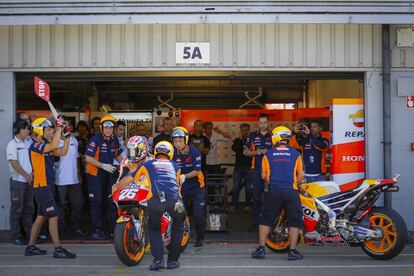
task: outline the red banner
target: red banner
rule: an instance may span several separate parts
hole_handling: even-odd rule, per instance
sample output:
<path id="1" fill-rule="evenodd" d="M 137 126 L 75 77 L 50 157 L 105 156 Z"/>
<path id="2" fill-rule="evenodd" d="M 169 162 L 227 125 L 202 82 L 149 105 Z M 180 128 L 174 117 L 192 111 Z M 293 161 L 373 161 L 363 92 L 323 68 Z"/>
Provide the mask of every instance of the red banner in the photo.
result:
<path id="1" fill-rule="evenodd" d="M 281 110 L 246 109 L 214 110 L 182 110 L 181 112 L 180 125 L 185 127 L 190 130 L 193 128 L 194 121 L 197 120 L 216 122 L 257 122 L 259 113 L 264 113 L 268 114 L 271 122 L 295 122 L 300 118 L 306 117 L 309 118 L 329 118 L 329 109 L 325 108 L 302 108 L 304 109 Z"/>

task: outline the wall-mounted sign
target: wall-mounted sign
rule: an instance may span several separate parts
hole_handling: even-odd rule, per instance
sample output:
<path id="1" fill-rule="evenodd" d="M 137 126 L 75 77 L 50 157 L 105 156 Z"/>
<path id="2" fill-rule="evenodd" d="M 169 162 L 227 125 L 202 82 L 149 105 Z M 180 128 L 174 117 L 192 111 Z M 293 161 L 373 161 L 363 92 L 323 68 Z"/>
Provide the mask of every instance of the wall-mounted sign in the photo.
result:
<path id="1" fill-rule="evenodd" d="M 403 78 L 399 78 L 397 82 L 397 88 L 398 96 L 414 96 L 414 78 L 412 77 L 401 77 Z"/>
<path id="2" fill-rule="evenodd" d="M 210 63 L 210 43 L 208 42 L 197 43 L 183 42 L 176 42 L 176 64 L 206 64 Z"/>
<path id="3" fill-rule="evenodd" d="M 406 107 L 409 108 L 414 108 L 414 96 L 407 96 L 406 101 Z"/>

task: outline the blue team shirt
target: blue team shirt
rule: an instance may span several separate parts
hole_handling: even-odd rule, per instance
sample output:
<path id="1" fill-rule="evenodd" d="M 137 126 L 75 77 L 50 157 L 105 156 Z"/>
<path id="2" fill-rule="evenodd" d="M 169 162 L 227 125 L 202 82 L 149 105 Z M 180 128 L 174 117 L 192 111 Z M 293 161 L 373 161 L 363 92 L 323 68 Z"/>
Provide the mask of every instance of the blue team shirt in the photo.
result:
<path id="1" fill-rule="evenodd" d="M 302 147 L 302 152 L 304 165 L 304 169 L 306 174 L 321 174 L 324 172 L 324 168 L 321 166 L 324 166 L 324 151 L 329 148 L 329 144 L 328 140 L 322 137 L 317 137 L 313 135 L 309 135 L 308 137 L 298 137 L 297 140 L 298 144 Z"/>
<path id="2" fill-rule="evenodd" d="M 201 154 L 198 148 L 188 145 L 189 149 L 187 154 L 183 154 L 176 150 L 173 159 L 179 166 L 182 174 L 186 174 L 194 170 L 199 172 L 197 177 L 190 178 L 186 179 L 182 187 L 183 190 L 186 190 L 190 188 L 199 186 L 201 189 L 204 185 L 204 179 L 203 175 L 201 171 L 202 163 Z"/>
<path id="3" fill-rule="evenodd" d="M 142 164 L 140 168 L 132 173 L 131 172 L 131 176 L 135 178 L 138 173 L 138 177 L 144 175 L 149 179 L 149 183 L 151 190 L 153 196 L 157 196 L 159 191 L 165 193 L 166 198 L 177 198 L 180 196 L 179 183 L 180 168 L 174 161 L 154 159 L 155 160 L 150 160 Z"/>
<path id="4" fill-rule="evenodd" d="M 104 163 L 113 164 L 114 159 L 121 154 L 122 150 L 121 145 L 120 147 L 119 141 L 116 137 L 112 137 L 106 141 L 101 133 L 98 133 L 90 138 L 87 150 L 86 149 L 85 155 L 92 157 L 99 161 L 99 162 Z M 87 164 L 86 170 L 88 174 L 96 176 L 98 172 L 98 168 L 90 164 Z"/>
<path id="5" fill-rule="evenodd" d="M 259 130 L 254 132 L 250 133 L 248 137 L 246 142 L 246 146 L 250 151 L 254 151 L 258 149 L 271 149 L 272 147 L 272 143 L 271 134 L 269 131 L 266 135 L 262 135 Z M 260 172 L 261 168 L 261 165 L 263 157 L 263 155 L 254 155 L 252 161 L 252 169 L 259 170 Z"/>
<path id="6" fill-rule="evenodd" d="M 282 145 L 268 150 L 264 156 L 262 163 L 262 170 L 266 176 L 266 181 L 270 186 L 272 188 L 293 189 L 297 190 L 297 177 L 296 175 L 298 171 L 302 171 L 303 165 L 301 155 L 297 150 L 292 147 Z"/>

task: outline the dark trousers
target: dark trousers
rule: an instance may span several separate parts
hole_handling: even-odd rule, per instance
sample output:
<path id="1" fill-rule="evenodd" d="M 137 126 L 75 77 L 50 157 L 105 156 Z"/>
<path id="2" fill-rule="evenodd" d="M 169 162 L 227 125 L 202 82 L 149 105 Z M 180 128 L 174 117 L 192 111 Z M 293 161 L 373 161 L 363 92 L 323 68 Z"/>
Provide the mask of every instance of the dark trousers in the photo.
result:
<path id="1" fill-rule="evenodd" d="M 13 239 L 20 238 L 20 237 L 27 238 L 30 236 L 31 228 L 33 223 L 34 209 L 33 191 L 33 187 L 26 182 L 22 182 L 10 180 L 10 192 L 11 198 L 10 219 L 11 235 Z M 21 230 L 21 224 L 22 224 L 25 234 L 23 237 Z"/>
<path id="2" fill-rule="evenodd" d="M 204 239 L 205 231 L 205 191 L 204 187 L 200 188 L 198 183 L 196 184 L 190 184 L 192 185 L 196 185 L 198 186 L 188 188 L 181 191 L 183 199 L 184 205 L 188 207 L 190 200 L 192 203 L 192 215 L 194 216 L 195 224 L 195 228 L 197 239 Z"/>
<path id="3" fill-rule="evenodd" d="M 177 262 L 179 258 L 181 250 L 181 243 L 183 232 L 183 228 L 185 217 L 185 212 L 178 213 L 174 209 L 175 204 L 178 200 L 174 198 L 167 198 L 165 203 L 161 203 L 158 197 L 154 197 L 149 200 L 147 209 L 149 226 L 149 235 L 151 247 L 151 253 L 156 260 L 162 259 L 164 254 L 164 247 L 161 234 L 160 232 L 161 228 L 161 217 L 166 210 L 172 218 L 171 239 L 170 243 L 168 246 L 168 262 Z"/>
<path id="4" fill-rule="evenodd" d="M 237 206 L 239 202 L 239 198 L 240 192 L 243 186 L 245 187 L 245 195 L 247 206 L 250 206 L 252 193 L 251 178 L 250 173 L 251 175 L 251 169 L 247 167 L 236 167 L 234 168 L 233 177 L 233 181 L 232 200 L 232 204 L 233 206 Z"/>
<path id="5" fill-rule="evenodd" d="M 206 171 L 207 175 L 210 174 L 222 174 L 221 166 L 219 165 L 206 165 Z"/>
<path id="6" fill-rule="evenodd" d="M 256 169 L 251 171 L 251 175 L 252 195 L 251 205 L 252 213 L 252 225 L 258 225 L 259 223 L 260 215 L 263 203 L 263 195 L 264 187 L 265 183 L 261 176 L 261 174 L 260 170 Z"/>
<path id="7" fill-rule="evenodd" d="M 112 198 L 107 198 L 111 193 L 111 188 L 116 180 L 116 176 L 105 171 L 99 170 L 97 176 L 87 175 L 88 191 L 89 203 L 91 222 L 93 230 L 102 230 L 105 225 L 109 231 L 113 231 L 114 225 L 115 216 L 116 212 Z M 105 223 L 103 222 L 105 217 Z"/>
<path id="8" fill-rule="evenodd" d="M 59 222 L 62 231 L 65 226 L 65 213 L 66 201 L 70 210 L 70 227 L 73 232 L 80 229 L 81 222 L 83 213 L 84 200 L 82 191 L 81 184 L 72 184 L 70 185 L 64 185 L 60 186 L 56 185 L 57 195 L 57 203 L 59 211 L 59 217 L 60 215 Z"/>

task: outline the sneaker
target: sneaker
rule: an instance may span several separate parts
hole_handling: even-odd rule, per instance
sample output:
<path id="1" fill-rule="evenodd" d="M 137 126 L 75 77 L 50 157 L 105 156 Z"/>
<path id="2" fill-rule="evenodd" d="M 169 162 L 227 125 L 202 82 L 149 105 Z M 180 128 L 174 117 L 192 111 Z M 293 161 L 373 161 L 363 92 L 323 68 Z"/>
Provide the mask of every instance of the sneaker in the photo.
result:
<path id="1" fill-rule="evenodd" d="M 291 249 L 290 251 L 289 249 L 288 256 L 287 260 L 290 261 L 297 260 L 301 260 L 303 259 L 303 255 L 302 255 L 295 249 Z"/>
<path id="2" fill-rule="evenodd" d="M 164 269 L 165 267 L 164 261 L 163 259 L 159 259 L 159 260 L 154 259 L 153 263 L 149 266 L 149 270 L 156 271 L 161 270 L 159 269 Z"/>
<path id="3" fill-rule="evenodd" d="M 263 246 L 258 246 L 252 254 L 251 256 L 252 258 L 263 259 L 265 258 L 265 247 Z"/>
<path id="4" fill-rule="evenodd" d="M 167 269 L 176 269 L 180 267 L 180 263 L 178 262 L 169 262 L 167 265 Z"/>
<path id="5" fill-rule="evenodd" d="M 71 253 L 62 247 L 60 246 L 58 247 L 56 247 L 53 253 L 53 258 L 71 259 L 74 259 L 76 256 L 76 254 Z"/>
<path id="6" fill-rule="evenodd" d="M 194 247 L 202 247 L 203 245 L 203 240 L 205 239 L 197 238 L 196 243 L 195 241 Z"/>
<path id="7" fill-rule="evenodd" d="M 18 245 L 27 245 L 28 243 L 29 242 L 25 239 L 18 237 L 20 238 L 16 238 L 12 240 L 13 244 Z"/>
<path id="8" fill-rule="evenodd" d="M 258 230 L 258 226 L 256 225 L 252 225 L 246 230 L 249 232 L 257 232 Z"/>
<path id="9" fill-rule="evenodd" d="M 83 237 L 88 235 L 80 229 L 78 229 L 76 230 L 72 233 L 72 236 L 79 236 Z"/>
<path id="10" fill-rule="evenodd" d="M 102 231 L 98 230 L 97 230 L 93 232 L 92 231 L 91 237 L 92 239 L 97 240 L 106 240 L 107 238 L 107 237 Z"/>
<path id="11" fill-rule="evenodd" d="M 35 246 L 36 245 L 30 245 L 32 246 L 27 246 L 25 252 L 25 254 L 23 255 L 27 256 L 44 255 L 48 252 L 46 250 L 42 250 Z"/>

